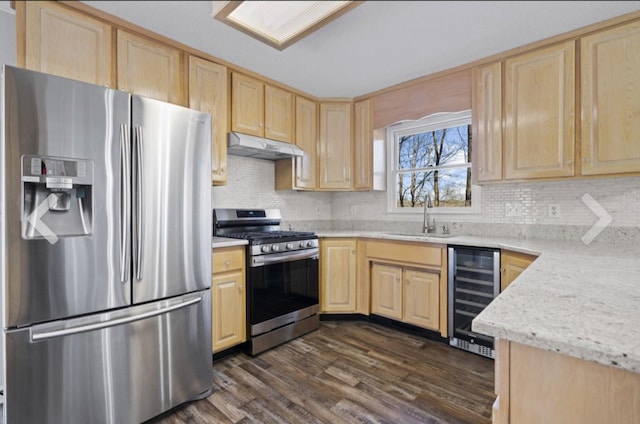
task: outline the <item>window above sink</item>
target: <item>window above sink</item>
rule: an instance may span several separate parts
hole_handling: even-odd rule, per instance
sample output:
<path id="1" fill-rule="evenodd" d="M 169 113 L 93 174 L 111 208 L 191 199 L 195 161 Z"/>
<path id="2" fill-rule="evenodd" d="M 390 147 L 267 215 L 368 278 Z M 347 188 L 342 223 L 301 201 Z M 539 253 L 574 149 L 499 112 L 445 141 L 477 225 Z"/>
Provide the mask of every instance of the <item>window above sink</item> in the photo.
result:
<path id="1" fill-rule="evenodd" d="M 471 155 L 472 149 L 471 110 L 454 113 L 439 113 L 414 121 L 406 121 L 387 127 L 387 212 L 397 214 L 422 214 L 427 196 L 433 200 L 428 209 L 429 214 L 437 215 L 480 214 L 480 187 L 471 183 L 472 166 Z"/>

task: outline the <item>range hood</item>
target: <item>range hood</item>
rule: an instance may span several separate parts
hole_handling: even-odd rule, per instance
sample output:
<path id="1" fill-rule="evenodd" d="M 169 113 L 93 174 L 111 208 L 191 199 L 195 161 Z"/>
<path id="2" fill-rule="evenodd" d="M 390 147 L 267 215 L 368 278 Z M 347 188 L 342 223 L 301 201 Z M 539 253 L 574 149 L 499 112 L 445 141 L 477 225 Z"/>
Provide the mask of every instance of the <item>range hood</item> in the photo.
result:
<path id="1" fill-rule="evenodd" d="M 282 142 L 253 136 L 235 132 L 230 132 L 228 136 L 228 154 L 270 160 L 277 160 L 295 157 L 300 157 L 304 154 L 303 150 L 292 144 Z"/>

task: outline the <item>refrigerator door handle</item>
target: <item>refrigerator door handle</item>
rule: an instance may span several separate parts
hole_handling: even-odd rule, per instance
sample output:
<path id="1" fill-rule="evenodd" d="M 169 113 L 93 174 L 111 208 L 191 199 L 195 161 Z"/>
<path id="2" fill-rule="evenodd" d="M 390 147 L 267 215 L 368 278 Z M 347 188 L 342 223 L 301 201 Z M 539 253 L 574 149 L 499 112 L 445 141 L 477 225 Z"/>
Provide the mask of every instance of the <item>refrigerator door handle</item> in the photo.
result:
<path id="1" fill-rule="evenodd" d="M 130 213 L 131 209 L 130 205 L 131 197 L 131 152 L 129 124 L 121 124 L 120 129 L 121 155 L 121 168 L 120 172 L 121 184 L 121 203 L 120 208 L 121 230 L 121 239 L 120 258 L 121 272 L 120 279 L 123 283 L 129 280 L 130 262 L 130 244 L 129 237 L 131 230 L 131 217 Z"/>
<path id="2" fill-rule="evenodd" d="M 136 321 L 161 315 L 196 304 L 202 301 L 202 296 L 186 300 L 177 304 L 158 309 L 130 316 L 116 319 L 89 324 L 81 325 L 74 327 L 58 330 L 37 332 L 38 330 L 31 330 L 31 341 L 35 342 L 60 337 L 68 336 L 85 332 L 94 331 L 116 326 L 130 323 Z"/>
<path id="3" fill-rule="evenodd" d="M 143 232 L 143 179 L 144 173 L 143 150 L 143 141 L 142 128 L 138 126 L 135 129 L 135 138 L 134 138 L 136 150 L 136 202 L 135 206 L 136 222 L 135 247 L 136 245 L 135 258 L 135 277 L 138 281 L 142 280 L 143 276 L 142 270 L 143 252 L 142 246 L 144 233 Z"/>

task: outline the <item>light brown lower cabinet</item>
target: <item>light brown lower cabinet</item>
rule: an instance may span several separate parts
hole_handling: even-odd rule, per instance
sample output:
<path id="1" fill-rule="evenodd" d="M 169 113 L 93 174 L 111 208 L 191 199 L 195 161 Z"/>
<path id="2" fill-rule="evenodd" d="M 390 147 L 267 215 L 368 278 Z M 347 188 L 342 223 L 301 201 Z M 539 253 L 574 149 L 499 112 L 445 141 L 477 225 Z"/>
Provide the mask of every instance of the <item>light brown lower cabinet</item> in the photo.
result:
<path id="1" fill-rule="evenodd" d="M 406 268 L 401 266 L 373 263 L 371 267 L 371 313 L 384 316 L 429 329 L 439 331 L 439 288 L 440 276 L 438 272 L 418 269 Z"/>
<path id="2" fill-rule="evenodd" d="M 394 319 L 432 330 L 439 331 L 442 337 L 447 337 L 447 256 L 446 247 L 421 243 L 385 240 L 368 240 L 363 250 L 366 257 L 366 268 L 370 275 L 364 275 L 371 283 L 371 313 Z"/>
<path id="3" fill-rule="evenodd" d="M 501 253 L 501 291 L 504 291 L 537 257 L 537 256 L 511 251 L 503 250 Z"/>
<path id="4" fill-rule="evenodd" d="M 586 423 L 629 424 L 640 422 L 640 374 L 593 362 L 504 340 L 496 340 L 496 358 L 495 389 L 498 396 L 493 411 L 493 424 Z"/>
<path id="5" fill-rule="evenodd" d="M 245 249 L 243 245 L 237 247 L 217 248 L 213 250 L 212 257 L 213 270 L 212 287 L 212 352 L 215 353 L 242 343 L 246 341 L 246 306 L 245 273 Z"/>
<path id="6" fill-rule="evenodd" d="M 356 251 L 357 244 L 356 239 L 330 238 L 332 239 L 320 239 L 320 311 L 324 313 L 356 313 L 356 290 L 357 286 Z"/>

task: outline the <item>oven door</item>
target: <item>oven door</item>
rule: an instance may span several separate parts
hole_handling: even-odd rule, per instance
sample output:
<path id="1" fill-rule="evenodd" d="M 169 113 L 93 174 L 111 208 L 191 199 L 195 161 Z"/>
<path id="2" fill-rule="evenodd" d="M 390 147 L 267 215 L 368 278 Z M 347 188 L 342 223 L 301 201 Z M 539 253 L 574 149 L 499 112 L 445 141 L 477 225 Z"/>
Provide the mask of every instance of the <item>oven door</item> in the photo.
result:
<path id="1" fill-rule="evenodd" d="M 265 255 L 258 257 L 252 257 L 247 276 L 250 334 L 254 336 L 305 318 L 318 312 L 319 296 L 319 252 L 316 248 L 296 252 Z"/>

